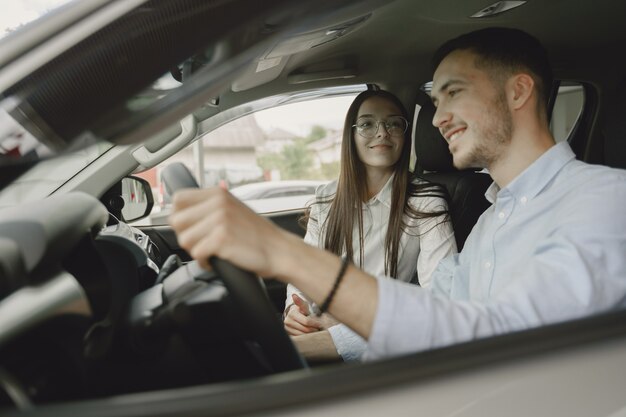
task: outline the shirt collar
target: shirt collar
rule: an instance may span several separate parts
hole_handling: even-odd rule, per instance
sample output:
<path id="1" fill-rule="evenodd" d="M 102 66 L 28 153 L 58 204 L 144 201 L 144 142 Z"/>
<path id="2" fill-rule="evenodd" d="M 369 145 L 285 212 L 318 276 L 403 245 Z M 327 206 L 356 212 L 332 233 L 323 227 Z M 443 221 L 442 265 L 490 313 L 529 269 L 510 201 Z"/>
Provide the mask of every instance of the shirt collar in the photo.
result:
<path id="1" fill-rule="evenodd" d="M 395 174 L 392 174 L 381 190 L 373 197 L 366 204 L 373 204 L 376 200 L 380 202 L 389 208 L 391 207 L 392 187 L 393 183 L 393 179 Z"/>
<path id="2" fill-rule="evenodd" d="M 566 164 L 575 158 L 575 154 L 567 142 L 561 142 L 552 147 L 542 155 L 513 180 L 502 190 L 495 182 L 487 189 L 485 196 L 489 202 L 494 203 L 498 193 L 507 191 L 512 194 L 515 198 L 522 198 L 531 199 L 538 195 Z"/>

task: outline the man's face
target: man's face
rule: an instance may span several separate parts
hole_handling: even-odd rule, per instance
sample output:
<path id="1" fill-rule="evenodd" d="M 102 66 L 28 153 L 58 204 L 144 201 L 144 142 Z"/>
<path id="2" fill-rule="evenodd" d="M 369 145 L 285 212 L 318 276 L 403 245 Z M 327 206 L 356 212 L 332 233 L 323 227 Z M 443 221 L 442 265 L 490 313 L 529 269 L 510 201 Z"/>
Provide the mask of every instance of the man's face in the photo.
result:
<path id="1" fill-rule="evenodd" d="M 510 142 L 512 134 L 512 119 L 508 107 L 503 85 L 490 77 L 489 73 L 474 66 L 475 54 L 465 50 L 456 50 L 448 55 L 440 64 L 435 72 L 433 80 L 432 98 L 437 108 L 433 121 L 448 143 L 449 149 L 452 154 L 454 166 L 459 169 L 472 168 L 489 168 L 503 153 Z"/>

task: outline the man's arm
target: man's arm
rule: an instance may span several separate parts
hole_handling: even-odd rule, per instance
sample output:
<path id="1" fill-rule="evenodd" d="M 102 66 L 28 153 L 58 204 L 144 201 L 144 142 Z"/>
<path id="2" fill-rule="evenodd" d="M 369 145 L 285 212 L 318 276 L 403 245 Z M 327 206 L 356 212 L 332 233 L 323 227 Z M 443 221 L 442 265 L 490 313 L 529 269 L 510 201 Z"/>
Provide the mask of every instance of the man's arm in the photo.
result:
<path id="1" fill-rule="evenodd" d="M 292 341 L 301 354 L 310 362 L 334 362 L 342 360 L 336 349 L 332 338 L 327 330 L 292 337 Z"/>
<path id="2" fill-rule="evenodd" d="M 321 306 L 331 290 L 341 266 L 340 258 L 328 252 L 308 245 L 299 237 L 283 230 L 256 214 L 226 191 L 219 188 L 197 190 L 184 190 L 175 194 L 172 213 L 169 220 L 178 238 L 179 244 L 204 267 L 209 269 L 208 260 L 210 256 L 216 256 L 261 276 L 271 276 L 294 285 L 305 293 L 314 302 Z M 336 318 L 347 325 L 364 338 L 369 337 L 377 307 L 378 287 L 375 279 L 350 264 L 329 307 L 329 312 Z"/>
<path id="3" fill-rule="evenodd" d="M 388 279 L 377 280 L 353 266 L 349 266 L 329 309 L 331 314 L 369 341 L 366 359 L 402 354 L 575 318 L 624 305 L 626 297 L 625 262 L 623 252 L 626 242 L 626 223 L 623 219 L 622 204 L 593 205 L 594 217 L 603 220 L 590 225 L 585 213 L 568 222 L 568 229 L 541 242 L 536 242 L 536 251 L 510 283 L 487 301 L 468 300 L 452 300 L 438 292 L 432 293 L 417 286 Z M 322 305 L 333 286 L 342 261 L 335 255 L 307 245 L 297 236 L 284 231 L 254 213 L 224 190 L 209 189 L 179 192 L 174 196 L 174 211 L 169 220 L 177 234 L 180 245 L 208 269 L 208 257 L 217 256 L 262 276 L 273 276 L 297 286 L 313 301 Z M 619 197 L 626 202 L 626 194 Z M 593 202 L 602 200 L 591 197 Z"/>

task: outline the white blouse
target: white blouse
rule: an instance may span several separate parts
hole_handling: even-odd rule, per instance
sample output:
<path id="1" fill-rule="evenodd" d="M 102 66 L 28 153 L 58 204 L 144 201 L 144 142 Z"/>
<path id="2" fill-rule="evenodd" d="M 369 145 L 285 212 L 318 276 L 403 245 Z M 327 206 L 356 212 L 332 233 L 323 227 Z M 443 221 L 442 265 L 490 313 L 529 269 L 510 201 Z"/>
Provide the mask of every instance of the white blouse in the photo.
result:
<path id="1" fill-rule="evenodd" d="M 400 238 L 397 279 L 405 282 L 418 283 L 423 287 L 429 287 L 432 274 L 441 259 L 458 252 L 451 223 L 447 221 L 443 222 L 441 216 L 422 219 L 408 218 L 408 226 Z M 363 215 L 363 231 L 364 255 L 362 269 L 373 276 L 385 276 L 385 240 L 391 208 L 392 176 L 378 194 L 362 205 Z M 341 324 L 328 328 L 338 352 L 344 360 L 348 361 L 360 358 L 366 347 L 365 341 L 345 326 Z M 329 204 L 313 204 L 304 241 L 313 246 L 324 248 L 325 226 L 330 208 Z M 411 197 L 409 202 L 414 208 L 422 212 L 440 211 L 447 208 L 446 201 L 442 198 L 430 196 Z M 316 201 L 326 201 L 336 193 L 337 180 L 319 187 L 316 191 Z M 353 243 L 354 265 L 360 266 L 360 254 L 358 234 L 358 227 L 354 227 Z M 306 300 L 308 298 L 290 283 L 287 288 L 286 306 L 285 311 L 293 304 L 292 294 L 297 294 Z"/>

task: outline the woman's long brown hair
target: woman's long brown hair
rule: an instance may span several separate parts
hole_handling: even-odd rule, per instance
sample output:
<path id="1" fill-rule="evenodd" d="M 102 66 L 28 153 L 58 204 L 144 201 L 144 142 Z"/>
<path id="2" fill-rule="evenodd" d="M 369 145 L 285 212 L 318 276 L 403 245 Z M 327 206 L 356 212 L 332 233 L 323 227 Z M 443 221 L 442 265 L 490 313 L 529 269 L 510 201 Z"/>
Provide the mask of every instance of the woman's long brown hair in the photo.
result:
<path id="1" fill-rule="evenodd" d="M 354 261 L 353 244 L 353 234 L 354 224 L 358 225 L 360 260 L 361 267 L 364 259 L 362 202 L 366 201 L 368 194 L 364 164 L 358 156 L 354 139 L 354 125 L 361 105 L 368 99 L 374 97 L 381 97 L 393 103 L 408 121 L 408 115 L 400 100 L 394 94 L 381 90 L 368 90 L 357 95 L 347 113 L 344 125 L 341 151 L 340 170 L 336 194 L 325 200 L 318 201 L 314 204 L 330 204 L 329 213 L 325 223 L 319 230 L 326 229 L 324 248 L 340 256 L 345 255 L 350 262 Z M 409 167 L 411 143 L 411 130 L 407 128 L 400 157 L 394 167 L 390 215 L 385 241 L 385 274 L 395 278 L 397 273 L 400 238 L 408 226 L 405 216 L 415 219 L 420 219 L 445 215 L 444 221 L 447 221 L 447 209 L 430 212 L 420 212 L 409 204 L 409 198 L 417 196 L 436 196 L 447 200 L 447 194 L 441 186 L 423 182 L 419 184 L 412 182 Z M 312 222 L 318 220 L 311 218 Z"/>

